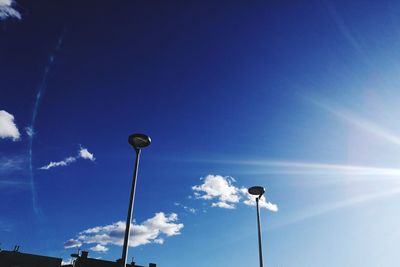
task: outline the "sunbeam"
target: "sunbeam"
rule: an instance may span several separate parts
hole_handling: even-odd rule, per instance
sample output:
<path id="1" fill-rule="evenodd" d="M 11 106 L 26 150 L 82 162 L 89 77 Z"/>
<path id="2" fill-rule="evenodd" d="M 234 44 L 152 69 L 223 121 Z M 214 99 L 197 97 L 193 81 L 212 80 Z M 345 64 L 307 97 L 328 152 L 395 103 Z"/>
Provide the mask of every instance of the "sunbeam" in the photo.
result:
<path id="1" fill-rule="evenodd" d="M 400 169 L 394 168 L 384 168 L 364 166 L 337 164 L 333 164 L 313 162 L 285 161 L 271 160 L 214 160 L 209 161 L 213 163 L 255 166 L 263 167 L 265 168 L 257 171 L 258 172 L 282 174 L 290 174 L 294 175 L 299 174 L 312 174 L 319 175 L 323 174 L 330 175 L 336 174 L 362 176 L 400 176 Z"/>
<path id="2" fill-rule="evenodd" d="M 329 203 L 321 204 L 316 206 L 301 210 L 291 215 L 290 215 L 277 225 L 273 227 L 280 227 L 288 225 L 312 218 L 321 215 L 325 214 L 332 211 L 346 208 L 376 200 L 387 197 L 391 197 L 400 194 L 400 188 L 399 186 L 383 191 L 363 194 L 350 198 L 342 200 Z"/>
<path id="3" fill-rule="evenodd" d="M 363 118 L 349 111 L 342 108 L 335 107 L 321 101 L 311 100 L 312 103 L 334 115 L 338 118 L 354 126 L 381 138 L 396 145 L 400 145 L 400 136 L 394 133 L 389 130 L 382 127 L 374 122 Z"/>

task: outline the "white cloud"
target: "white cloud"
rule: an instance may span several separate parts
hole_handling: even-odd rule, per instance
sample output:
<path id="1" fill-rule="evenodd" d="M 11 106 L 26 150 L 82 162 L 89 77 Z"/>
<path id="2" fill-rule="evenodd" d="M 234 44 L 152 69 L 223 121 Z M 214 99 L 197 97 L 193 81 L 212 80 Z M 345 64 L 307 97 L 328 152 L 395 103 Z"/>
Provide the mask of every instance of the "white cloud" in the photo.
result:
<path id="1" fill-rule="evenodd" d="M 204 180 L 202 184 L 193 186 L 192 188 L 194 192 L 195 198 L 199 199 L 212 200 L 217 200 L 217 202 L 212 203 L 212 207 L 231 208 L 229 209 L 235 208 L 235 204 L 238 203 L 241 197 L 240 194 L 240 190 L 231 183 L 235 182 L 234 178 L 227 176 L 224 177 L 219 175 L 208 175 L 202 180 Z"/>
<path id="2" fill-rule="evenodd" d="M 21 19 L 21 14 L 16 10 L 13 7 L 15 3 L 13 0 L 0 0 L 0 20 L 3 20 L 9 18 L 14 18 Z"/>
<path id="3" fill-rule="evenodd" d="M 82 146 L 79 151 L 78 156 L 74 156 L 68 157 L 61 161 L 55 162 L 51 162 L 48 164 L 39 168 L 39 169 L 44 170 L 48 170 L 51 168 L 62 166 L 66 166 L 74 162 L 79 158 L 88 159 L 92 161 L 95 161 L 95 158 L 93 154 L 89 152 L 86 148 L 82 148 Z"/>
<path id="4" fill-rule="evenodd" d="M 151 243 L 160 244 L 164 244 L 164 237 L 179 235 L 184 225 L 180 223 L 177 223 L 178 217 L 176 213 L 167 214 L 160 212 L 154 215 L 154 217 L 148 219 L 140 224 L 131 224 L 130 245 L 131 247 L 135 247 Z M 125 229 L 125 222 L 119 220 L 118 222 L 108 225 L 90 228 L 79 233 L 76 239 L 70 239 L 73 240 L 77 240 L 82 243 L 87 244 L 94 244 L 103 246 L 110 245 L 116 245 L 121 246 L 123 245 L 123 241 Z"/>
<path id="5" fill-rule="evenodd" d="M 278 206 L 275 204 L 270 203 L 272 202 L 267 202 L 265 196 L 262 196 L 259 201 L 259 204 L 260 208 L 265 208 L 271 211 L 276 212 L 278 211 Z M 249 206 L 256 206 L 256 197 L 248 193 L 246 188 L 241 188 L 241 192 L 248 198 L 242 202 Z"/>
<path id="6" fill-rule="evenodd" d="M 69 157 L 61 161 L 55 162 L 51 162 L 47 165 L 41 167 L 38 169 L 45 170 L 49 170 L 51 168 L 62 166 L 66 166 L 76 161 L 76 158 L 74 157 Z"/>
<path id="7" fill-rule="evenodd" d="M 234 209 L 235 207 L 235 205 L 231 204 L 229 204 L 225 202 L 219 201 L 221 202 L 212 203 L 211 206 L 214 207 L 218 207 L 228 209 Z"/>
<path id="8" fill-rule="evenodd" d="M 82 246 L 82 242 L 78 241 L 80 240 L 72 239 L 70 239 L 64 243 L 64 248 L 78 248 Z"/>
<path id="9" fill-rule="evenodd" d="M 81 147 L 79 152 L 79 156 L 84 159 L 88 159 L 92 161 L 96 160 L 95 159 L 94 155 L 92 154 L 94 153 L 90 153 L 86 148 L 83 148 Z"/>
<path id="10" fill-rule="evenodd" d="M 14 122 L 14 116 L 11 114 L 4 110 L 0 110 L 0 138 L 4 139 L 7 138 L 12 138 L 14 142 L 15 141 L 19 140 L 20 136 L 20 133 L 15 123 Z M 0 19 L 1 17 L 1 1 L 3 0 L 0 0 Z"/>
<path id="11" fill-rule="evenodd" d="M 98 244 L 96 246 L 89 248 L 93 251 L 98 252 L 107 252 L 108 250 L 108 248 L 102 245 Z"/>
<path id="12" fill-rule="evenodd" d="M 209 200 L 213 201 L 211 204 L 212 207 L 216 207 L 228 209 L 234 209 L 238 203 L 242 202 L 243 203 L 250 206 L 256 206 L 255 196 L 250 195 L 245 187 L 239 188 L 232 184 L 237 181 L 232 177 L 217 175 L 207 175 L 202 184 L 193 186 L 192 189 L 194 193 L 195 198 L 200 199 Z M 269 202 L 268 203 L 263 195 L 260 199 L 259 204 L 260 208 L 265 208 L 271 211 L 276 212 L 278 211 L 278 206 Z"/>

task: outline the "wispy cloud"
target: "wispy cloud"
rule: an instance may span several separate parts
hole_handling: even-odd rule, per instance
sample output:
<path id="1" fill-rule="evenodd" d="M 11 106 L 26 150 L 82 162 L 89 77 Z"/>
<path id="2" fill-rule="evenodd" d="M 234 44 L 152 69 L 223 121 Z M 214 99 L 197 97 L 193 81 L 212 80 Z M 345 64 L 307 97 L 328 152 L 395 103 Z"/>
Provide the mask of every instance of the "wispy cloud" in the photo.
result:
<path id="1" fill-rule="evenodd" d="M 33 136 L 35 133 L 33 129 L 31 128 L 33 127 L 28 127 L 30 126 L 26 127 L 25 126 L 25 130 L 26 134 L 30 137 L 34 137 Z"/>
<path id="2" fill-rule="evenodd" d="M 70 239 L 64 243 L 64 248 L 68 248 L 66 249 L 73 248 L 78 248 L 82 246 L 82 242 L 78 241 L 80 240 L 72 239 Z"/>
<path id="3" fill-rule="evenodd" d="M 178 202 L 175 202 L 174 204 L 175 206 L 183 208 L 184 210 L 193 214 L 194 214 L 198 211 L 194 208 L 192 208 L 182 204 Z"/>
<path id="4" fill-rule="evenodd" d="M 51 162 L 48 164 L 39 168 L 39 169 L 44 170 L 48 170 L 52 168 L 62 166 L 66 166 L 76 161 L 77 159 L 77 157 L 69 157 L 57 162 Z"/>
<path id="5" fill-rule="evenodd" d="M 130 245 L 131 247 L 135 247 L 152 243 L 159 244 L 163 244 L 165 237 L 175 236 L 181 234 L 181 231 L 184 226 L 182 223 L 178 223 L 178 217 L 176 213 L 167 214 L 160 212 L 140 224 L 131 224 Z M 108 225 L 90 228 L 79 233 L 76 238 L 71 239 L 64 243 L 64 247 L 67 248 L 79 247 L 83 244 L 97 244 L 91 248 L 92 250 L 96 249 L 101 250 L 104 252 L 108 250 L 107 245 L 114 245 L 121 246 L 123 245 L 123 241 L 126 223 L 122 221 L 118 221 L 118 222 Z"/>
<path id="6" fill-rule="evenodd" d="M 59 37 L 58 41 L 53 51 L 49 54 L 47 63 L 45 66 L 44 71 L 41 82 L 38 87 L 33 108 L 32 113 L 31 121 L 28 127 L 29 130 L 27 131 L 28 137 L 28 145 L 29 165 L 30 179 L 32 198 L 32 204 L 34 211 L 36 215 L 40 215 L 41 211 L 39 206 L 37 202 L 37 193 L 35 183 L 33 167 L 33 142 L 35 134 L 35 124 L 38 112 L 42 97 L 46 91 L 47 83 L 50 71 L 51 70 L 55 60 L 55 55 L 57 51 L 59 51 L 63 42 L 65 31 L 63 31 Z"/>
<path id="7" fill-rule="evenodd" d="M 18 171 L 22 170 L 24 165 L 26 162 L 26 157 L 22 156 L 1 156 L 0 154 L 0 174 L 10 173 L 11 172 Z"/>
<path id="8" fill-rule="evenodd" d="M 15 188 L 19 188 L 28 187 L 29 185 L 29 183 L 27 182 L 16 180 L 0 180 L 0 188 L 9 187 Z"/>
<path id="9" fill-rule="evenodd" d="M 13 156 L 4 156 L 0 155 L 0 189 L 5 188 L 21 189 L 29 186 L 29 183 L 23 180 L 18 177 L 20 175 L 25 171 L 24 167 L 26 166 L 26 157 L 21 155 Z"/>
<path id="10" fill-rule="evenodd" d="M 48 170 L 55 167 L 65 166 L 69 165 L 74 162 L 80 158 L 85 159 L 87 159 L 91 161 L 95 161 L 95 158 L 93 154 L 89 152 L 86 148 L 81 147 L 77 156 L 72 156 L 68 157 L 63 160 L 55 162 L 51 162 L 48 164 L 39 168 L 39 169 L 44 170 Z"/>
<path id="11" fill-rule="evenodd" d="M 14 141 L 16 141 L 20 139 L 20 133 L 14 121 L 14 116 L 6 111 L 4 110 L 0 110 L 0 137 L 1 139 L 10 138 Z M 1 15 L 1 10 L 0 13 Z"/>
<path id="12" fill-rule="evenodd" d="M 11 0 L 0 0 L 0 20 L 3 20 L 9 18 L 14 18 L 21 19 L 21 15 L 15 8 L 14 10 L 15 1 Z"/>
<path id="13" fill-rule="evenodd" d="M 240 188 L 235 186 L 233 183 L 236 182 L 234 178 L 229 176 L 213 175 L 209 174 L 204 178 L 200 179 L 203 181 L 202 184 L 193 186 L 192 189 L 194 192 L 194 197 L 197 199 L 211 200 L 211 207 L 216 207 L 228 209 L 232 209 L 236 208 L 236 205 L 241 202 L 247 205 L 251 206 L 255 205 L 255 197 L 249 194 L 248 193 L 246 188 L 242 187 Z M 269 210 L 274 212 L 278 211 L 278 205 L 267 202 L 264 196 L 262 196 L 259 203 L 261 208 L 265 208 Z"/>

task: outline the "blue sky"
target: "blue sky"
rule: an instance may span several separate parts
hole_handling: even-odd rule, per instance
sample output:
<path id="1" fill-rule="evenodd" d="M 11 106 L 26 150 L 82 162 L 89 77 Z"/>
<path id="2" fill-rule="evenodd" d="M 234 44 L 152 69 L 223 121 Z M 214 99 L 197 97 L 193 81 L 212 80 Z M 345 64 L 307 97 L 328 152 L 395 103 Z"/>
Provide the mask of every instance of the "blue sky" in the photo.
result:
<path id="1" fill-rule="evenodd" d="M 238 2 L 193 1 L 188 3 L 139 1 L 99 1 L 95 4 L 78 1 L 0 1 L 0 196 L 0 247 L 8 250 L 18 243 L 22 251 L 59 257 L 67 261 L 78 248 L 89 251 L 91 256 L 115 261 L 121 254 L 122 234 L 126 215 L 135 153 L 127 142 L 128 135 L 137 132 L 147 133 L 152 139 L 151 146 L 143 150 L 136 193 L 133 232 L 129 254 L 140 264 L 154 262 L 163 267 L 198 266 L 254 266 L 258 265 L 256 210 L 244 189 L 261 184 L 267 189 L 261 216 L 265 266 L 398 266 L 398 260 L 400 177 L 399 75 L 400 5 L 397 1 L 274 1 Z"/>

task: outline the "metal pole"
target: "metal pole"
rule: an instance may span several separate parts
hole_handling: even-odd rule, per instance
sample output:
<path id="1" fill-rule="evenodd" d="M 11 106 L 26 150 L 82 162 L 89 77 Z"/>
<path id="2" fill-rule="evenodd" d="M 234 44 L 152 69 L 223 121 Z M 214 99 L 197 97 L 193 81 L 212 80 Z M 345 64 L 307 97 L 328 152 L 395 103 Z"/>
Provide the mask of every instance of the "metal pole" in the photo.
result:
<path id="1" fill-rule="evenodd" d="M 262 196 L 260 196 L 256 198 L 257 213 L 258 229 L 258 235 L 259 253 L 259 259 L 260 267 L 263 267 L 263 263 L 262 246 L 261 231 L 260 216 L 259 199 Z"/>
<path id="2" fill-rule="evenodd" d="M 127 256 L 128 252 L 129 241 L 130 231 L 130 227 L 132 219 L 133 210 L 135 193 L 136 184 L 138 168 L 141 150 L 139 149 L 135 149 L 136 153 L 136 157 L 134 171 L 133 176 L 132 187 L 130 195 L 130 200 L 128 209 L 128 213 L 126 222 L 126 226 L 124 240 L 122 256 L 121 263 L 121 267 L 126 267 Z"/>

